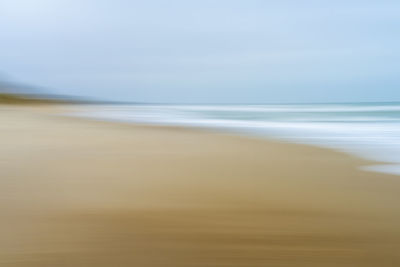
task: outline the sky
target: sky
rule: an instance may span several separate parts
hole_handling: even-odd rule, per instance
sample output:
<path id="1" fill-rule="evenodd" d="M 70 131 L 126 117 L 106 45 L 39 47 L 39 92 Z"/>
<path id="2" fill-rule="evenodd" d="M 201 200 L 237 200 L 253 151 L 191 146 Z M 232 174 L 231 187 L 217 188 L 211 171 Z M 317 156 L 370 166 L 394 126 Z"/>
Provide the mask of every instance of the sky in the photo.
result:
<path id="1" fill-rule="evenodd" d="M 3 78 L 41 87 L 51 93 L 87 97 L 106 100 L 173 103 L 256 103 L 313 102 L 400 101 L 400 1 L 395 0 L 228 0 L 34 0 L 0 0 L 0 73 Z"/>

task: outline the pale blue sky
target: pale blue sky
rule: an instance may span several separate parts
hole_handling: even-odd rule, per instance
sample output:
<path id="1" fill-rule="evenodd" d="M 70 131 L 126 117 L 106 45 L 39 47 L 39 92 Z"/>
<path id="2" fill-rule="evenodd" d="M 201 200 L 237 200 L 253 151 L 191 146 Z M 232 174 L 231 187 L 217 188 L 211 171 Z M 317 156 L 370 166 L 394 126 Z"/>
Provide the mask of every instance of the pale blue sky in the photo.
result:
<path id="1" fill-rule="evenodd" d="M 102 99 L 153 102 L 212 102 L 225 103 L 374 101 L 391 101 L 400 100 L 400 1 L 378 0 L 275 0 L 141 0 L 0 0 L 0 71 L 19 81 L 48 88 L 55 93 L 97 97 Z"/>

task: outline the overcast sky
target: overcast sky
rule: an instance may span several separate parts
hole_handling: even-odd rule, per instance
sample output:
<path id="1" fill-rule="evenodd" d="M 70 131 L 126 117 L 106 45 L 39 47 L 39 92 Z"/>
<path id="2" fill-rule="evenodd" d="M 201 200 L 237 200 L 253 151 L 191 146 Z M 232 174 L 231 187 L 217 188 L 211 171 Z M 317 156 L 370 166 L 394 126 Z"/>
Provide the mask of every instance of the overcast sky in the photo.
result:
<path id="1" fill-rule="evenodd" d="M 44 87 L 53 93 L 87 96 L 113 100 L 126 100 L 152 102 L 212 102 L 223 103 L 375 101 L 400 101 L 400 0 L 376 0 L 190 0 L 0 0 L 0 72 L 17 81 Z"/>

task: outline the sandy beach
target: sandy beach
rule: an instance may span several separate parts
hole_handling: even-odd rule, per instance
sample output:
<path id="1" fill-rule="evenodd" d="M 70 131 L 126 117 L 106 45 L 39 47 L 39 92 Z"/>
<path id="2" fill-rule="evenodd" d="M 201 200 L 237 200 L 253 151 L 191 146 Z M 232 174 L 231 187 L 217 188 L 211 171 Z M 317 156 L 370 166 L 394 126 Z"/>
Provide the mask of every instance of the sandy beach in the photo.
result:
<path id="1" fill-rule="evenodd" d="M 358 168 L 372 163 L 345 154 L 320 148 L 183 128 L 147 126 L 97 121 L 58 116 L 59 110 L 53 107 L 20 108 L 0 107 L 0 266 L 9 267 L 151 267 L 230 266 L 235 267 L 280 266 L 313 267 L 354 266 L 400 267 L 400 177 L 363 171 Z"/>

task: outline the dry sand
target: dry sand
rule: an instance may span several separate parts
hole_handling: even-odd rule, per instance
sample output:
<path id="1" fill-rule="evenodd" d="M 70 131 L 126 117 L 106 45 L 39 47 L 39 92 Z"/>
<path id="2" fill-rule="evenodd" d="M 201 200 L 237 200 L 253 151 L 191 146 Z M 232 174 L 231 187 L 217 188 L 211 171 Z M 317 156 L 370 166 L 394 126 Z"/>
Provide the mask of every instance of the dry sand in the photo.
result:
<path id="1" fill-rule="evenodd" d="M 149 127 L 102 122 L 56 116 L 54 109 L 2 107 L 0 113 L 0 267 L 142 267 L 241 266 L 245 267 L 272 266 L 324 267 L 329 266 L 400 266 L 400 177 L 361 171 L 357 168 L 369 162 L 336 152 L 307 146 L 281 143 L 179 128 Z"/>

